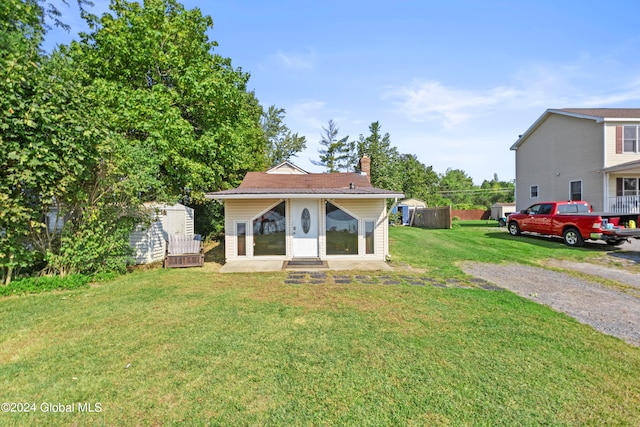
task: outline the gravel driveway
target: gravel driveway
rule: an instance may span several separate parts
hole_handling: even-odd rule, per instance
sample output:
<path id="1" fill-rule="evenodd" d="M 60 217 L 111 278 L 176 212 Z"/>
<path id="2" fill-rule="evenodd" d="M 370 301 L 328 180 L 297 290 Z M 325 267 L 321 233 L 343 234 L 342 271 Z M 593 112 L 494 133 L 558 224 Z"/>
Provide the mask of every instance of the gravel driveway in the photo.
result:
<path id="1" fill-rule="evenodd" d="M 487 281 L 539 303 L 547 305 L 556 310 L 567 314 L 582 323 L 587 324 L 604 333 L 623 339 L 628 343 L 640 347 L 640 295 L 637 291 L 640 287 L 640 274 L 621 269 L 617 269 L 591 264 L 554 261 L 553 266 L 615 281 L 621 290 L 614 289 L 591 280 L 575 277 L 567 273 L 549 270 L 544 268 L 510 264 L 501 265 L 478 263 L 463 263 L 462 268 L 465 273 Z M 627 288 L 631 292 L 623 292 Z"/>

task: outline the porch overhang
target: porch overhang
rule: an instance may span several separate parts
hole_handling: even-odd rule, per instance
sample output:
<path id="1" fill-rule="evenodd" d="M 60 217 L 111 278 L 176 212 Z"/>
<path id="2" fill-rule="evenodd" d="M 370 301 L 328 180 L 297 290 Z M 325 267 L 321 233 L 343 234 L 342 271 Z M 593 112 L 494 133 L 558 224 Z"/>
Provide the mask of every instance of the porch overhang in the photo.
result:
<path id="1" fill-rule="evenodd" d="M 636 160 L 629 162 L 620 164 L 602 169 L 602 172 L 607 173 L 625 172 L 637 174 L 640 173 L 640 160 Z"/>

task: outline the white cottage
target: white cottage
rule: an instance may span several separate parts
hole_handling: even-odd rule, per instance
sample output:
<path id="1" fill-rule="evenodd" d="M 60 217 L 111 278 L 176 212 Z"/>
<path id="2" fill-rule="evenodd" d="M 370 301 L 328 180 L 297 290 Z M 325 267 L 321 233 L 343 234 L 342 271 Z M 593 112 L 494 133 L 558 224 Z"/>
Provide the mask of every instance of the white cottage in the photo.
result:
<path id="1" fill-rule="evenodd" d="M 309 173 L 289 162 L 285 162 L 265 172 L 251 172 L 247 174 L 239 187 L 235 189 L 208 194 L 206 198 L 224 200 L 225 206 L 225 257 L 227 262 L 251 262 L 259 260 L 330 260 L 384 261 L 388 252 L 388 226 L 387 199 L 403 198 L 403 194 L 370 186 L 370 159 L 365 156 L 361 161 L 361 173 Z"/>

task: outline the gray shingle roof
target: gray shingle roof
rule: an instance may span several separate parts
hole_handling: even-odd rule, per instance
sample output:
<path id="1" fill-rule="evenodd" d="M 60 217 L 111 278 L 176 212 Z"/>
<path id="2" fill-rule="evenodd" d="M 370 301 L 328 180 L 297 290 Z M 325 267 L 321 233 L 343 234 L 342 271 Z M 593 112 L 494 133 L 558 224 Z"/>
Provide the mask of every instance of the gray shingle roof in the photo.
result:
<path id="1" fill-rule="evenodd" d="M 633 118 L 635 119 L 640 118 L 640 108 L 565 108 L 557 110 L 571 113 L 585 115 L 603 118 Z"/>

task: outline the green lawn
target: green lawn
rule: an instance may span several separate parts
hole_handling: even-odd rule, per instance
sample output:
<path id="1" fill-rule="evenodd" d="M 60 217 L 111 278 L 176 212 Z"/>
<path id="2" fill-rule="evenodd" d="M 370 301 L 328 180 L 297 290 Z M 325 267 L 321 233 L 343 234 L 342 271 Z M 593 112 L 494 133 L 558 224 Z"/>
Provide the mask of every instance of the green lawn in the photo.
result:
<path id="1" fill-rule="evenodd" d="M 91 288 L 0 299 L 0 401 L 35 403 L 36 413 L 0 413 L 0 425 L 408 425 L 637 425 L 640 415 L 640 350 L 596 331 L 554 311 L 504 291 L 402 285 L 285 285 L 285 273 L 220 275 L 210 264 L 206 268 L 140 271 Z M 504 231 L 481 226 L 459 226 L 451 230 L 422 230 L 399 227 L 391 229 L 393 263 L 421 268 L 434 277 L 465 277 L 455 265 L 458 260 L 537 262 L 551 256 L 585 259 L 603 255 L 597 248 L 568 249 L 558 241 L 510 237 Z M 45 413 L 41 410 L 61 405 L 73 405 L 74 413 Z M 80 412 L 78 403 L 99 405 L 101 412 Z"/>

